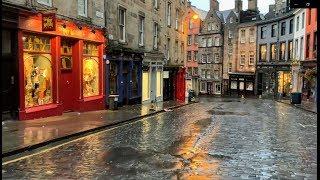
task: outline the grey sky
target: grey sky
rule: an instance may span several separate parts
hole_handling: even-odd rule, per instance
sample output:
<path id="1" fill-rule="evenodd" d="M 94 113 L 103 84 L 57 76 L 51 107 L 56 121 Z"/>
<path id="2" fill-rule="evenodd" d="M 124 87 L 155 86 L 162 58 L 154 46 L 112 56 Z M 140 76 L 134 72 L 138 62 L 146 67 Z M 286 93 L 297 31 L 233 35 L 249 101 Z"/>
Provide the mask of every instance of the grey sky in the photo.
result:
<path id="1" fill-rule="evenodd" d="M 260 11 L 260 13 L 265 14 L 268 12 L 269 6 L 270 4 L 274 4 L 275 0 L 258 0 L 258 8 Z M 208 11 L 209 9 L 209 1 L 211 0 L 190 0 L 192 4 L 193 5 L 201 9 Z M 234 0 L 218 0 L 220 4 L 220 10 L 234 9 Z M 245 10 L 247 9 L 248 1 L 249 0 L 243 0 L 243 9 Z"/>

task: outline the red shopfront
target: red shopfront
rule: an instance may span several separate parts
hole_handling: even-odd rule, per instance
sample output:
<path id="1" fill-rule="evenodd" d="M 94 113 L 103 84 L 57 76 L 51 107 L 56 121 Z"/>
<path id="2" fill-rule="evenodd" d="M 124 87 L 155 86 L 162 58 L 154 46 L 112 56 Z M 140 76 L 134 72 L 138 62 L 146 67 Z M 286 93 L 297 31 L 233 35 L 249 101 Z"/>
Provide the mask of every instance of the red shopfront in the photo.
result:
<path id="1" fill-rule="evenodd" d="M 64 112 L 69 111 L 77 111 L 79 112 L 104 109 L 104 85 L 103 81 L 104 73 L 103 52 L 105 40 L 103 31 L 99 29 L 94 29 L 85 25 L 79 25 L 69 20 L 56 19 L 56 27 L 54 31 L 42 31 L 42 25 L 43 21 L 42 14 L 35 14 L 31 15 L 19 16 L 19 30 L 18 34 L 19 52 L 19 83 L 20 87 L 19 94 L 20 98 L 19 119 L 24 120 L 51 116 L 60 115 Z"/>

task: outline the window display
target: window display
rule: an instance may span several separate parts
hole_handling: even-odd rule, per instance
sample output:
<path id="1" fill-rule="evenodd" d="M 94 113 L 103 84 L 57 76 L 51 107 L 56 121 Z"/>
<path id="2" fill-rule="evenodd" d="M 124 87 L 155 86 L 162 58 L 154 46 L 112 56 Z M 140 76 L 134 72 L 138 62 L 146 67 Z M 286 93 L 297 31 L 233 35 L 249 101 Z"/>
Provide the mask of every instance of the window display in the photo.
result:
<path id="1" fill-rule="evenodd" d="M 84 59 L 83 64 L 83 96 L 86 97 L 94 96 L 99 95 L 99 75 L 98 58 L 92 57 Z"/>
<path id="2" fill-rule="evenodd" d="M 98 46 L 94 44 L 85 42 L 83 46 L 83 52 L 84 56 L 83 63 L 83 96 L 86 97 L 96 96 L 99 95 L 99 72 L 98 53 Z"/>
<path id="3" fill-rule="evenodd" d="M 25 85 L 25 107 L 32 107 L 52 103 L 52 75 L 51 54 L 34 54 L 24 53 L 24 71 L 25 79 L 24 77 Z"/>

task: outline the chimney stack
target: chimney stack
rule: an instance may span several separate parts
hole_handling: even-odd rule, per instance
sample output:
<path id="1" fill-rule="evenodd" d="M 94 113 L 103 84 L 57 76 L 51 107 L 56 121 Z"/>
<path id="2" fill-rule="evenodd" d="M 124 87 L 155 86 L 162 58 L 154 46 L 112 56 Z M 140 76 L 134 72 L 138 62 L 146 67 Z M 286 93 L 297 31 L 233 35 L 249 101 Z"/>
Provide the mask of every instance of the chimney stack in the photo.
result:
<path id="1" fill-rule="evenodd" d="M 219 11 L 219 2 L 216 0 L 210 0 L 210 10 L 217 11 Z"/>
<path id="2" fill-rule="evenodd" d="M 248 0 L 248 10 L 256 11 L 257 13 L 258 9 L 257 4 L 257 0 Z"/>
<path id="3" fill-rule="evenodd" d="M 235 0 L 235 10 L 237 13 L 241 13 L 239 12 L 243 10 L 242 7 L 243 3 L 242 5 L 242 0 Z"/>

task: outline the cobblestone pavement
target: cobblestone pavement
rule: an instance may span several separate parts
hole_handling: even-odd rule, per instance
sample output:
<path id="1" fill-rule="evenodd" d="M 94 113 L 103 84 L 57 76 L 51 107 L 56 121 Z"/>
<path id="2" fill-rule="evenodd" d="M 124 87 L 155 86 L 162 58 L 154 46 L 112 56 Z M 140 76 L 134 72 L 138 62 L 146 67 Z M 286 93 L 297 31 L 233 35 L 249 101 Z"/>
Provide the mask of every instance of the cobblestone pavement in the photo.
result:
<path id="1" fill-rule="evenodd" d="M 41 143 L 74 134 L 80 132 L 84 132 L 95 128 L 129 120 L 133 118 L 148 115 L 148 114 L 160 111 L 166 108 L 178 106 L 185 104 L 174 101 L 167 101 L 165 102 L 155 103 L 152 112 L 150 109 L 151 104 L 138 105 L 124 106 L 115 111 L 107 110 L 95 111 L 79 113 L 77 112 L 66 113 L 61 116 L 50 117 L 24 121 L 7 121 L 2 123 L 2 154 Z"/>
<path id="2" fill-rule="evenodd" d="M 133 123 L 110 129 L 82 138 L 48 150 L 42 153 L 2 165 L 2 179 L 9 179 L 146 179 L 316 179 L 317 167 L 317 147 L 316 115 L 272 100 L 254 99 L 221 99 L 205 98 L 199 103 L 190 105 L 168 112 L 145 118 Z"/>

